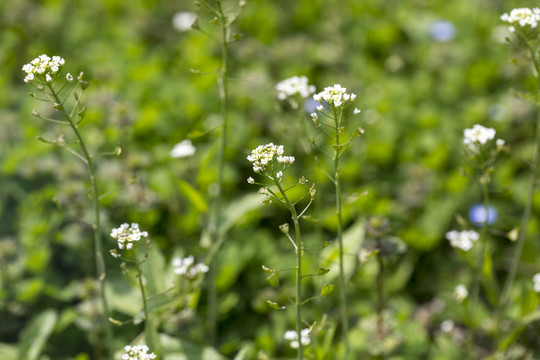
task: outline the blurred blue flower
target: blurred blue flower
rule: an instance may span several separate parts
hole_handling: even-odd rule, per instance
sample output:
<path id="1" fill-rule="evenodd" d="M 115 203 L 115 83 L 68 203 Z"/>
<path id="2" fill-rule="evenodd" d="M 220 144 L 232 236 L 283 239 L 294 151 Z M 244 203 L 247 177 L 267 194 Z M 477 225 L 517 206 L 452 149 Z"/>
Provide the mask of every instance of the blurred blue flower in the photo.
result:
<path id="1" fill-rule="evenodd" d="M 454 24 L 447 20 L 438 20 L 433 22 L 430 26 L 430 34 L 433 40 L 440 42 L 446 42 L 450 41 L 454 39 L 456 34 L 456 30 Z"/>
<path id="2" fill-rule="evenodd" d="M 303 106 L 306 113 L 309 114 L 313 113 L 317 111 L 317 106 L 321 105 L 319 102 L 315 101 L 312 97 L 308 97 L 305 101 Z"/>
<path id="3" fill-rule="evenodd" d="M 478 226 L 483 225 L 486 220 L 486 215 L 485 206 L 481 204 L 475 204 L 470 207 L 469 212 L 469 217 L 473 224 Z M 489 205 L 487 211 L 487 223 L 490 224 L 494 223 L 498 219 L 498 214 L 496 210 L 493 206 Z"/>

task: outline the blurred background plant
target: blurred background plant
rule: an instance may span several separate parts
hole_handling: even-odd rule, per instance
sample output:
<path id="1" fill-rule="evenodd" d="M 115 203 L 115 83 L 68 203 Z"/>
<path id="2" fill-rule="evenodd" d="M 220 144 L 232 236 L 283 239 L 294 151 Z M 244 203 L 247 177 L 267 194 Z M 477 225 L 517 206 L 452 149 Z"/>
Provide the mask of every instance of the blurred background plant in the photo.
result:
<path id="1" fill-rule="evenodd" d="M 201 277 L 174 311 L 174 323 L 161 321 L 162 352 L 181 358 L 292 358 L 295 352 L 283 335 L 294 321 L 288 314 L 273 311 L 265 303 L 272 293 L 260 265 L 294 264 L 294 256 L 284 257 L 290 244 L 275 239 L 275 230 L 288 216 L 275 207 L 260 207 L 260 195 L 253 194 L 245 180 L 252 173 L 245 156 L 260 143 L 275 142 L 294 150 L 296 160 L 290 176 L 316 174 L 317 198 L 312 208 L 318 218 L 302 234 L 308 248 L 334 238 L 333 184 L 317 173 L 309 145 L 290 133 L 291 128 L 313 129 L 309 102 L 298 108 L 307 109 L 303 125 L 278 111 L 275 86 L 280 80 L 304 74 L 318 90 L 337 82 L 358 95 L 354 105 L 363 110 L 356 120 L 367 133 L 342 159 L 344 204 L 343 209 L 345 256 L 344 271 L 348 283 L 351 353 L 360 358 L 376 355 L 371 346 L 378 324 L 375 285 L 379 267 L 365 231 L 366 216 L 383 215 L 391 223 L 392 235 L 408 246 L 384 261 L 384 327 L 391 330 L 383 345 L 387 358 L 459 359 L 465 357 L 463 304 L 455 299 L 455 286 L 471 283 L 471 275 L 445 239 L 445 233 L 467 220 L 470 206 L 483 202 L 476 179 L 462 175 L 460 149 L 464 129 L 479 123 L 495 129 L 509 152 L 499 156 L 490 184 L 497 192 L 490 203 L 498 216 L 489 227 L 495 278 L 504 282 L 511 261 L 509 257 L 527 198 L 535 122 L 533 93 L 537 84 L 528 64 L 503 45 L 509 32 L 498 16 L 518 6 L 535 6 L 534 1 L 369 1 L 329 0 L 272 1 L 248 0 L 234 30 L 243 34 L 230 50 L 230 129 L 223 173 L 223 225 L 229 231 L 216 268 L 217 314 L 216 340 L 211 348 L 203 325 L 208 313 L 205 278 Z M 91 332 L 98 318 L 95 284 L 87 276 L 93 272 L 90 225 L 79 220 L 88 215 L 87 194 L 80 189 L 87 170 L 56 149 L 35 140 L 39 134 L 56 139 L 58 130 L 29 116 L 34 107 L 20 67 L 42 53 L 59 54 L 75 69 L 84 69 L 91 86 L 85 94 L 87 110 L 84 127 L 89 147 L 103 153 L 118 143 L 123 149 L 120 157 L 104 158 L 97 169 L 101 184 L 103 229 L 110 229 L 123 222 L 136 221 L 153 236 L 149 263 L 154 264 L 152 297 L 176 285 L 172 259 L 190 254 L 203 260 L 208 245 L 200 234 L 208 215 L 211 184 L 215 182 L 215 129 L 222 121 L 215 73 L 203 74 L 220 67 L 219 43 L 199 32 L 190 31 L 183 18 L 194 19 L 195 7 L 191 1 L 131 1 L 5 0 L 0 3 L 0 201 L 0 272 L 0 359 L 92 359 Z M 510 325 L 520 324 L 505 357 L 519 359 L 540 350 L 537 315 L 538 294 L 533 291 L 532 276 L 539 271 L 539 241 L 526 241 L 510 296 L 522 299 L 509 305 Z M 315 306 L 306 308 L 305 319 L 325 319 L 312 333 L 307 357 L 330 360 L 343 349 L 337 327 L 339 294 L 335 291 Z M 114 319 L 135 317 L 141 309 L 138 291 L 126 285 L 115 259 L 107 256 L 110 304 Z M 331 269 L 307 291 L 315 292 L 325 283 L 338 283 L 338 248 L 333 242 L 304 265 Z M 114 345 L 120 351 L 143 331 L 143 323 L 115 330 Z M 538 235 L 540 198 L 535 194 L 528 228 L 531 240 Z M 183 157 L 171 157 L 173 146 L 188 138 L 196 150 Z M 476 339 L 476 355 L 485 357 L 494 350 L 482 337 Z M 165 318 L 174 300 L 157 296 L 155 305 Z M 479 308 L 480 323 L 489 327 L 494 315 Z M 283 279 L 281 286 L 292 287 L 293 279 Z M 237 5 L 237 1 L 223 1 L 227 9 Z M 111 238 L 105 248 L 115 246 Z M 203 76 L 189 71 L 198 68 Z"/>

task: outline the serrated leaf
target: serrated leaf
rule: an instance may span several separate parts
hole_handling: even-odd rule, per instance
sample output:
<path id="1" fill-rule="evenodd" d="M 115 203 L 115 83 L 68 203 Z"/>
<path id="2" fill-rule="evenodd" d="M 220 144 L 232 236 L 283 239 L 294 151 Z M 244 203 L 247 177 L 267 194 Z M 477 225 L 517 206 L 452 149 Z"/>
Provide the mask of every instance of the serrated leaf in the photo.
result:
<path id="1" fill-rule="evenodd" d="M 331 284 L 324 284 L 320 294 L 320 296 L 325 296 L 329 294 L 334 290 L 335 286 Z"/>

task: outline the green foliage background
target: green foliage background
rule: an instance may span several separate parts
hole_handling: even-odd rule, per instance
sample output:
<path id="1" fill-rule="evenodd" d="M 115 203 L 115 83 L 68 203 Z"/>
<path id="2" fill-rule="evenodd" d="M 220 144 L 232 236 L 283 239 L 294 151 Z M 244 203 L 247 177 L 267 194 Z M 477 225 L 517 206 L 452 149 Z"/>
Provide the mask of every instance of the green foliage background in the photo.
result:
<path id="1" fill-rule="evenodd" d="M 288 243 L 276 227 L 288 220 L 281 208 L 261 206 L 255 189 L 244 180 L 253 173 L 245 157 L 252 148 L 267 142 L 283 144 L 298 159 L 291 171 L 317 183 L 318 195 L 312 214 L 327 220 L 310 225 L 306 242 L 314 246 L 331 239 L 334 229 L 332 187 L 313 161 L 314 152 L 303 134 L 313 135 L 321 142 L 307 114 L 295 115 L 278 107 L 274 87 L 280 79 L 305 74 L 318 89 L 338 83 L 359 95 L 355 103 L 363 112 L 351 121 L 366 130 L 344 157 L 345 219 L 349 232 L 346 239 L 350 251 L 359 249 L 364 239 L 363 224 L 367 216 L 383 214 L 390 219 L 392 234 L 406 242 L 408 250 L 390 262 L 388 304 L 396 323 L 396 359 L 453 359 L 461 356 L 459 347 L 437 329 L 440 322 L 452 314 L 451 293 L 458 282 L 467 282 L 470 275 L 443 237 L 446 231 L 457 227 L 456 213 L 467 219 L 468 207 L 481 201 L 480 188 L 463 168 L 461 143 L 463 129 L 478 123 L 497 129 L 497 136 L 506 140 L 510 153 L 499 157 L 494 174 L 493 201 L 500 215 L 492 230 L 496 273 L 504 280 L 512 245 L 504 234 L 518 226 L 526 194 L 528 171 L 522 160 L 531 158 L 535 108 L 531 100 L 515 95 L 533 90 L 533 79 L 527 66 L 508 62 L 514 55 L 504 43 L 505 31 L 498 16 L 516 6 L 535 6 L 534 2 L 467 0 L 444 1 L 250 0 L 232 29 L 244 37 L 231 45 L 231 123 L 224 188 L 230 230 L 218 261 L 219 324 L 216 350 L 230 359 L 247 344 L 251 354 L 260 349 L 280 357 L 293 356 L 283 339 L 283 331 L 293 327 L 292 313 L 274 313 L 264 302 L 279 295 L 267 285 L 261 266 L 284 267 L 295 262 Z M 89 204 L 85 169 L 70 154 L 35 140 L 38 135 L 53 139 L 63 131 L 29 115 L 38 104 L 28 97 L 21 66 L 42 53 L 66 58 L 66 71 L 76 74 L 82 70 L 92 85 L 86 93 L 87 116 L 81 129 L 95 154 L 122 147 L 121 157 L 101 157 L 97 162 L 103 197 L 106 249 L 116 246 L 107 231 L 123 222 L 138 222 L 150 235 L 162 268 L 161 291 L 172 285 L 170 263 L 173 256 L 193 254 L 202 259 L 206 251 L 204 230 L 208 208 L 208 189 L 215 180 L 215 158 L 220 106 L 215 73 L 220 61 L 219 44 L 200 31 L 176 32 L 171 23 L 175 12 L 195 10 L 190 1 L 114 0 L 2 0 L 0 8 L 0 238 L 15 240 L 15 251 L 0 249 L 4 277 L 0 291 L 0 352 L 7 360 L 23 346 L 35 323 L 47 323 L 46 340 L 39 352 L 49 359 L 91 358 L 90 335 L 95 315 L 90 300 L 93 266 Z M 369 263 L 356 270 L 357 258 L 351 255 L 348 266 L 351 278 L 348 292 L 355 321 L 351 333 L 360 355 L 370 343 L 367 319 L 374 313 L 374 267 Z M 205 343 L 206 294 L 203 289 L 196 311 L 163 326 L 172 334 L 199 350 Z M 133 316 L 140 310 L 140 299 L 122 278 L 117 261 L 107 258 L 109 289 L 117 318 Z M 530 287 L 530 276 L 540 269 L 538 241 L 528 241 L 523 256 L 523 277 L 518 290 Z M 306 315 L 311 321 L 337 316 L 337 293 L 317 302 Z M 439 43 L 429 35 L 432 23 L 443 18 L 455 24 L 455 39 Z M 168 155 L 173 145 L 189 136 L 198 150 L 192 158 L 174 159 Z M 142 326 L 125 325 L 116 332 L 119 349 L 140 333 Z M 332 247 L 311 255 L 306 268 L 334 261 Z M 540 196 L 536 194 L 530 232 L 538 240 Z M 524 334 L 519 341 L 529 349 L 540 349 L 536 338 Z M 202 16 L 200 26 L 212 36 L 218 31 Z M 330 281 L 338 272 L 331 271 L 323 281 Z M 284 278 L 285 286 L 292 286 L 292 279 Z M 432 310 L 442 301 L 444 310 Z M 531 335 L 538 325 L 528 324 Z M 313 291 L 323 282 L 315 279 Z"/>

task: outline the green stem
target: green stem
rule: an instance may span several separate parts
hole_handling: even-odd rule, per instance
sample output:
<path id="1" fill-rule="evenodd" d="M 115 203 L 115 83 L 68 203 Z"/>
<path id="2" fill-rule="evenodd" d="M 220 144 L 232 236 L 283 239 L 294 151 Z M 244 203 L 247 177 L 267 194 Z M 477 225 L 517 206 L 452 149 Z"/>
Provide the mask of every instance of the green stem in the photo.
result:
<path id="1" fill-rule="evenodd" d="M 539 77 L 540 65 L 536 57 L 536 51 L 530 46 L 530 50 L 534 66 L 536 72 L 535 75 L 537 79 L 536 111 L 537 113 L 534 155 L 531 172 L 527 202 L 524 212 L 517 242 L 510 267 L 509 273 L 504 286 L 499 307 L 499 311 L 502 315 L 508 305 L 511 289 L 516 276 L 523 248 L 525 241 L 532 208 L 533 199 L 536 188 L 536 180 L 538 172 L 540 156 L 540 75 Z"/>
<path id="2" fill-rule="evenodd" d="M 382 344 L 384 341 L 383 317 L 384 305 L 384 265 L 381 250 L 381 239 L 377 238 L 376 240 L 378 252 L 377 257 L 378 268 L 377 279 L 377 339 L 379 347 L 380 352 L 377 357 L 378 360 L 384 360 L 385 356 Z"/>
<path id="3" fill-rule="evenodd" d="M 217 254 L 225 239 L 225 237 L 220 230 L 222 214 L 222 192 L 225 157 L 225 150 L 227 142 L 228 106 L 229 93 L 228 87 L 228 23 L 222 5 L 222 0 L 216 0 L 218 18 L 221 25 L 221 68 L 218 79 L 218 84 L 223 122 L 217 158 L 217 191 L 214 198 L 213 205 L 213 221 L 211 221 L 209 234 L 211 239 L 211 248 L 209 252 L 210 256 L 207 257 L 210 269 L 209 275 L 208 294 L 208 324 L 210 340 L 211 344 L 215 344 L 217 328 L 217 299 L 216 270 Z"/>
<path id="4" fill-rule="evenodd" d="M 340 132 L 342 112 L 334 109 L 334 116 L 336 128 L 335 131 L 334 164 L 335 195 L 336 197 L 336 211 L 338 220 L 337 229 L 337 234 L 339 249 L 339 270 L 340 268 L 339 279 L 340 304 L 342 333 L 345 349 L 344 359 L 348 357 L 349 350 L 348 335 L 348 313 L 347 306 L 346 287 L 344 267 L 343 225 L 342 212 L 342 199 L 341 178 L 339 161 L 340 159 Z"/>
<path id="5" fill-rule="evenodd" d="M 301 317 L 302 299 L 302 289 L 301 285 L 302 275 L 302 262 L 303 250 L 300 231 L 299 220 L 296 209 L 288 198 L 279 181 L 275 181 L 276 184 L 291 213 L 292 218 L 295 230 L 296 250 L 296 267 L 297 271 L 296 276 L 296 298 L 295 302 L 296 312 L 296 331 L 298 335 L 299 345 L 297 351 L 297 359 L 299 360 L 303 359 L 303 345 L 301 341 L 301 325 L 302 321 Z"/>
<path id="6" fill-rule="evenodd" d="M 106 351 L 112 352 L 111 342 L 112 338 L 112 329 L 108 319 L 109 315 L 109 309 L 105 293 L 105 284 L 106 270 L 102 247 L 103 249 L 101 233 L 100 211 L 98 181 L 97 182 L 94 164 L 92 158 L 80 133 L 77 126 L 70 115 L 66 111 L 58 95 L 50 84 L 47 84 L 52 96 L 61 107 L 60 110 L 68 122 L 73 132 L 77 138 L 84 158 L 88 168 L 91 186 L 92 197 L 94 212 L 94 230 L 93 234 L 94 242 L 94 255 L 96 270 L 96 275 L 98 279 L 98 284 L 101 302 L 103 309 L 103 318 L 105 329 L 105 337 Z"/>
<path id="7" fill-rule="evenodd" d="M 145 335 L 147 346 L 155 352 L 158 352 L 156 342 L 154 338 L 154 332 L 153 325 L 151 321 L 150 314 L 148 310 L 146 294 L 145 287 L 143 281 L 143 276 L 141 264 L 137 257 L 136 251 L 134 249 L 134 257 L 137 270 L 137 275 L 139 286 L 141 293 L 143 303 L 143 307 L 145 322 Z"/>

